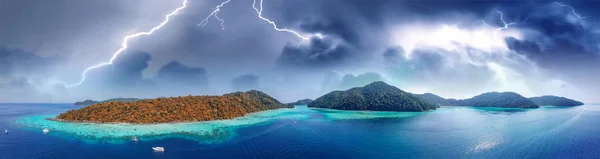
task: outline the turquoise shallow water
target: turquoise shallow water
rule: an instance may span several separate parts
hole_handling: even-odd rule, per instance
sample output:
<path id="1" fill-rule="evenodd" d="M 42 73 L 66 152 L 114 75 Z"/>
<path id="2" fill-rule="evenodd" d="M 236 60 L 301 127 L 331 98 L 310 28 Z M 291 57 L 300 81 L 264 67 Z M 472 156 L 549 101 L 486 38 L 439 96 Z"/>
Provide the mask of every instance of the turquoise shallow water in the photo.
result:
<path id="1" fill-rule="evenodd" d="M 544 107 L 537 109 L 515 109 L 460 107 L 443 107 L 435 111 L 423 112 L 395 112 L 347 111 L 301 107 L 260 112 L 232 120 L 189 123 L 143 125 L 70 123 L 45 120 L 59 113 L 76 107 L 65 104 L 1 104 L 0 109 L 0 127 L 10 128 L 10 134 L 0 136 L 0 158 L 131 158 L 135 157 L 150 158 L 351 158 L 594 158 L 600 157 L 600 128 L 596 126 L 600 119 L 600 106 L 590 105 L 575 107 Z M 165 146 L 165 153 L 154 153 L 150 148 L 154 146 Z M 133 135 L 140 136 L 140 141 L 134 143 L 130 140 Z M 47 134 L 42 133 L 44 127 L 52 131 Z"/>
<path id="2" fill-rule="evenodd" d="M 210 143 L 219 142 L 226 140 L 234 135 L 232 129 L 240 127 L 258 124 L 281 119 L 288 119 L 299 120 L 307 118 L 309 116 L 298 113 L 299 109 L 278 109 L 249 114 L 249 115 L 231 120 L 223 120 L 203 122 L 183 123 L 155 124 L 102 124 L 62 122 L 47 119 L 53 118 L 57 115 L 43 115 L 25 116 L 17 120 L 16 123 L 29 127 L 33 127 L 43 129 L 55 130 L 62 134 L 78 137 L 90 142 L 109 142 L 118 143 L 128 142 L 134 135 L 142 139 L 161 139 L 160 136 L 171 135 L 176 135 L 191 139 L 198 139 L 197 141 Z"/>

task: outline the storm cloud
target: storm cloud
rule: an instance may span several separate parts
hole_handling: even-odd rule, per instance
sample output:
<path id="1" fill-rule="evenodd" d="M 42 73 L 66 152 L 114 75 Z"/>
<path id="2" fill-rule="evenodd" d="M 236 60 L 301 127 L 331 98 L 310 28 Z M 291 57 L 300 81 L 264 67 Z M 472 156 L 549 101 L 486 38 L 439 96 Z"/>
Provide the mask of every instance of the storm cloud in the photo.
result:
<path id="1" fill-rule="evenodd" d="M 259 77 L 256 75 L 250 74 L 246 74 L 233 78 L 232 81 L 232 86 L 235 90 L 242 91 L 246 91 L 256 89 L 260 88 L 259 87 Z"/>
<path id="2" fill-rule="evenodd" d="M 99 100 L 111 97 L 141 97 L 148 98 L 164 96 L 219 94 L 240 90 L 257 89 L 264 91 L 285 102 L 306 98 L 315 98 L 330 91 L 361 86 L 373 81 L 383 80 L 404 90 L 416 93 L 429 92 L 452 98 L 462 98 L 489 91 L 513 91 L 528 96 L 551 94 L 565 96 L 588 102 L 599 102 L 600 56 L 599 1 L 570 1 L 561 3 L 573 6 L 579 17 L 570 10 L 553 2 L 539 1 L 423 1 L 311 0 L 264 1 L 262 16 L 276 23 L 279 29 L 289 29 L 308 39 L 303 39 L 292 33 L 274 30 L 272 25 L 259 18 L 250 1 L 232 1 L 221 8 L 218 13 L 224 24 L 211 16 L 206 26 L 197 26 L 221 1 L 190 1 L 187 8 L 173 17 L 164 27 L 152 34 L 131 39 L 127 50 L 118 56 L 113 64 L 90 71 L 85 82 L 80 86 L 65 89 L 64 85 L 78 80 L 85 68 L 108 60 L 119 47 L 125 35 L 150 29 L 164 20 L 164 15 L 181 5 L 180 1 L 151 2 L 139 1 L 121 1 L 75 2 L 57 0 L 45 2 L 29 1 L 0 2 L 0 17 L 5 22 L 0 28 L 0 46 L 6 47 L 0 51 L 0 78 L 4 89 L 19 90 L 21 94 L 2 91 L 3 97 L 0 101 L 19 99 L 30 91 L 40 101 L 48 100 L 68 102 L 89 98 Z"/>

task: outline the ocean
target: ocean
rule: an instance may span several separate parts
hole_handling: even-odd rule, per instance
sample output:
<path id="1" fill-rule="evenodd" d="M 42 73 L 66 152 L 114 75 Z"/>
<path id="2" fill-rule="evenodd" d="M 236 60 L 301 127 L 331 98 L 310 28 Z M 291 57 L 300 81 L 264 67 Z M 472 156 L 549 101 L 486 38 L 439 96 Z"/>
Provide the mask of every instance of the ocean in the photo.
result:
<path id="1" fill-rule="evenodd" d="M 347 111 L 309 108 L 300 105 L 293 109 L 281 109 L 250 114 L 244 117 L 231 120 L 189 123 L 144 125 L 116 124 L 67 123 L 47 120 L 67 110 L 81 108 L 70 104 L 0 104 L 0 159 L 20 158 L 109 158 L 113 159 L 124 158 L 294 158 L 483 158 L 600 158 L 600 105 L 588 105 L 573 107 L 546 106 L 536 109 L 511 109 L 444 106 L 435 111 L 423 112 L 395 112 Z M 160 146 L 165 148 L 165 152 L 155 152 L 150 148 Z M 140 137 L 136 143 L 130 139 L 134 136 Z M 50 129 L 49 134 L 41 131 L 45 128 Z M 8 134 L 3 133 L 8 128 Z"/>

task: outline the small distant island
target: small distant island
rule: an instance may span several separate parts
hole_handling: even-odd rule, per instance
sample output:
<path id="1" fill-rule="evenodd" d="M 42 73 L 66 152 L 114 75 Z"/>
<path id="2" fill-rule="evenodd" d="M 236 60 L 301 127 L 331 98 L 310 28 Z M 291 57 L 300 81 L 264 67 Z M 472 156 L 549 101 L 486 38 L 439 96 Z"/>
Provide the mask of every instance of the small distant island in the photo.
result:
<path id="1" fill-rule="evenodd" d="M 446 99 L 437 95 L 430 93 L 426 93 L 422 94 L 413 94 L 413 95 L 429 102 L 436 105 L 441 106 L 458 106 L 458 101 L 455 99 Z"/>
<path id="2" fill-rule="evenodd" d="M 453 99 L 446 99 L 431 93 L 419 94 L 415 94 L 415 96 L 428 101 L 432 103 L 437 105 L 450 106 L 462 106 L 485 107 L 490 107 L 513 108 L 538 108 L 538 105 L 532 101 L 516 93 L 512 92 L 488 92 L 466 99 L 459 99 L 461 100 Z"/>
<path id="3" fill-rule="evenodd" d="M 515 108 L 537 108 L 540 106 L 576 106 L 583 105 L 583 103 L 578 101 L 563 97 L 553 96 L 546 96 L 526 98 L 514 92 L 487 92 L 479 95 L 468 99 L 460 99 L 460 100 L 449 98 L 451 99 L 446 99 L 437 95 L 431 93 L 419 94 L 413 94 L 416 96 L 437 105 L 450 106 L 464 106 L 487 107 L 492 107 Z"/>
<path id="4" fill-rule="evenodd" d="M 309 104 L 314 100 L 310 99 L 302 99 L 300 100 L 299 100 L 295 102 L 289 103 L 291 105 L 307 105 Z"/>
<path id="5" fill-rule="evenodd" d="M 362 87 L 357 87 L 344 91 L 337 91 L 331 92 L 316 99 L 312 102 L 308 104 L 308 107 L 327 108 L 345 110 L 363 110 L 386 111 L 398 111 L 419 112 L 431 110 L 434 110 L 439 107 L 420 98 L 414 96 L 410 93 L 405 92 L 384 82 L 378 81 Z"/>
<path id="6" fill-rule="evenodd" d="M 75 102 L 74 105 L 88 105 L 100 103 L 113 102 L 113 101 L 128 102 L 134 102 L 143 99 L 135 98 L 112 98 L 114 99 L 110 99 L 102 101 L 87 100 L 86 100 L 79 102 Z"/>
<path id="7" fill-rule="evenodd" d="M 544 95 L 546 96 L 534 97 L 528 98 L 538 105 L 543 106 L 576 106 L 585 105 L 582 102 L 567 98 L 563 97 L 554 96 L 548 95 Z"/>
<path id="8" fill-rule="evenodd" d="M 519 94 L 512 92 L 487 92 L 489 93 L 484 93 L 473 97 L 468 99 L 457 100 L 456 104 L 460 106 L 488 107 L 516 108 L 539 108 L 539 106 L 530 100 L 524 97 Z"/>
<path id="9" fill-rule="evenodd" d="M 137 100 L 132 102 L 114 101 L 93 104 L 83 108 L 75 110 L 70 110 L 57 116 L 54 120 L 73 122 L 115 123 L 127 123 L 146 124 L 157 123 L 190 122 L 230 119 L 246 115 L 246 114 L 260 111 L 283 108 L 293 108 L 293 105 L 289 105 L 283 104 L 265 93 L 254 90 L 245 92 L 239 92 L 231 93 L 219 96 L 190 96 L 150 99 Z"/>

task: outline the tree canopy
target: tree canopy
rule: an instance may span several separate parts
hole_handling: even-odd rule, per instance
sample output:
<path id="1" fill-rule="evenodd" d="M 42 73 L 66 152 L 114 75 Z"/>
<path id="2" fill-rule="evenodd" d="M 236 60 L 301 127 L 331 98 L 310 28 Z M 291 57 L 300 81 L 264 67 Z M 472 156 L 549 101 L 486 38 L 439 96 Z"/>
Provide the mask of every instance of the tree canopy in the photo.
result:
<path id="1" fill-rule="evenodd" d="M 531 100 L 535 103 L 541 106 L 579 106 L 584 104 L 582 102 L 567 98 L 563 97 L 554 96 L 548 95 L 544 96 L 528 98 Z"/>
<path id="2" fill-rule="evenodd" d="M 308 105 L 310 107 L 329 108 L 333 109 L 352 110 L 366 110 L 389 111 L 425 111 L 438 108 L 438 106 L 416 97 L 411 94 L 389 85 L 384 82 L 378 81 L 379 82 L 374 82 L 363 87 L 358 87 L 343 91 L 334 91 L 318 98 Z"/>
<path id="3" fill-rule="evenodd" d="M 76 110 L 70 110 L 57 116 L 55 119 L 65 121 L 89 122 L 108 123 L 156 123 L 179 122 L 188 122 L 230 119 L 248 114 L 249 113 L 273 109 L 284 108 L 292 108 L 294 105 L 285 105 L 266 94 L 255 90 L 244 92 L 238 92 L 217 96 L 186 96 L 139 100 L 132 102 L 113 101 L 95 104 Z"/>

